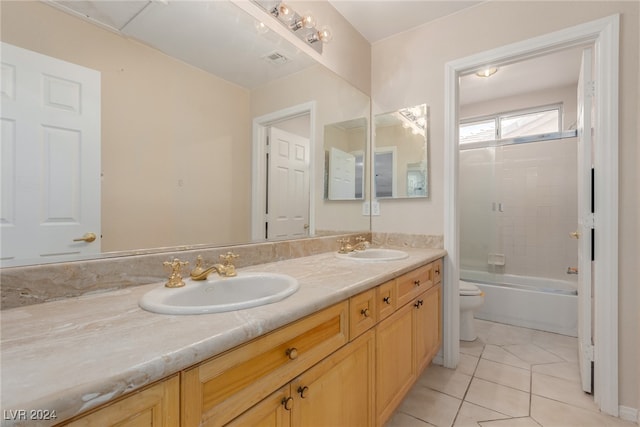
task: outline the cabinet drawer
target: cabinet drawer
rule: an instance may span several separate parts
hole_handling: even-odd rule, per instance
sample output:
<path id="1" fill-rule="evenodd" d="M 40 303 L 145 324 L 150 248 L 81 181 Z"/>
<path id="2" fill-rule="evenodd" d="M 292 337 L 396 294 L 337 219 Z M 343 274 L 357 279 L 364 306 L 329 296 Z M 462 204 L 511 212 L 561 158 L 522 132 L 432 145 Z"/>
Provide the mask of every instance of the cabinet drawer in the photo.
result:
<path id="1" fill-rule="evenodd" d="M 403 275 L 397 279 L 397 293 L 398 307 L 400 307 L 407 303 L 412 301 L 415 297 L 429 288 L 433 285 L 433 264 L 428 264 Z"/>
<path id="2" fill-rule="evenodd" d="M 179 375 L 174 376 L 135 392 L 125 397 L 110 403 L 103 407 L 80 417 L 64 423 L 62 425 L 71 427 L 138 426 L 179 427 L 179 391 Z"/>
<path id="3" fill-rule="evenodd" d="M 386 318 L 394 312 L 397 307 L 396 284 L 396 280 L 392 280 L 377 287 L 377 294 L 376 299 L 378 310 L 378 320 L 380 321 Z"/>
<path id="4" fill-rule="evenodd" d="M 350 333 L 350 340 L 352 340 L 367 330 L 373 327 L 377 322 L 376 293 L 376 289 L 375 288 L 350 298 L 349 303 L 350 317 L 349 315 Z"/>
<path id="5" fill-rule="evenodd" d="M 225 424 L 265 397 L 269 394 L 343 345 L 348 341 L 348 301 L 340 303 L 220 355 L 191 369 L 183 372 L 182 393 L 182 426 L 216 426 Z"/>
<path id="6" fill-rule="evenodd" d="M 433 267 L 433 283 L 435 284 L 440 283 L 442 279 L 443 267 L 443 262 L 442 258 L 437 260 L 432 263 Z"/>

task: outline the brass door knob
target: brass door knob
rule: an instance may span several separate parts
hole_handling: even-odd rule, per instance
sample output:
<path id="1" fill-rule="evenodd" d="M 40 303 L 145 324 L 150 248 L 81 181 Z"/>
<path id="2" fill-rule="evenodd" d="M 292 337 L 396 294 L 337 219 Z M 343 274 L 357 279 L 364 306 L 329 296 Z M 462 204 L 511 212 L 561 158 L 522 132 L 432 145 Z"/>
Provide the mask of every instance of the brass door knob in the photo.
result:
<path id="1" fill-rule="evenodd" d="M 574 231 L 574 232 L 569 233 L 570 237 L 575 239 L 579 239 L 580 237 L 580 233 L 578 231 Z"/>
<path id="2" fill-rule="evenodd" d="M 298 355 L 298 350 L 295 348 L 289 348 L 288 350 L 287 348 L 286 354 L 290 360 L 294 360 L 297 359 Z"/>
<path id="3" fill-rule="evenodd" d="M 85 233 L 82 237 L 73 239 L 73 241 L 77 242 L 82 241 L 89 243 L 90 243 L 96 240 L 97 238 L 96 234 L 92 232 L 87 232 L 89 233 Z"/>

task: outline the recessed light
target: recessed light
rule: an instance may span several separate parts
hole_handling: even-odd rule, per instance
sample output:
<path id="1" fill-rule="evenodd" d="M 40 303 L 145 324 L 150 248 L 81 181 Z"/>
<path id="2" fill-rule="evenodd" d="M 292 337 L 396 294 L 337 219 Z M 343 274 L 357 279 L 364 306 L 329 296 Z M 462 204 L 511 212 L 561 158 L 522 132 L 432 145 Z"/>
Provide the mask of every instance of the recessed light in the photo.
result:
<path id="1" fill-rule="evenodd" d="M 475 73 L 478 77 L 481 77 L 486 78 L 491 76 L 497 72 L 498 70 L 498 68 L 494 67 L 489 67 L 484 69 L 483 69 Z"/>

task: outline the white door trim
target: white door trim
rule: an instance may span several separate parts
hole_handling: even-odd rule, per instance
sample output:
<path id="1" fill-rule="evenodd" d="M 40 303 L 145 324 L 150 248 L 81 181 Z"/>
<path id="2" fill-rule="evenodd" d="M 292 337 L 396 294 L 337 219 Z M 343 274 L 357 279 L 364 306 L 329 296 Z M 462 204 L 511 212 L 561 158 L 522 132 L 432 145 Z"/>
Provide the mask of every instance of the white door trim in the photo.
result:
<path id="1" fill-rule="evenodd" d="M 310 146 L 309 185 L 312 192 L 315 187 L 315 137 L 316 133 L 315 128 L 316 101 L 312 101 L 263 115 L 253 119 L 252 132 L 252 140 L 253 144 L 252 157 L 252 210 L 251 231 L 252 241 L 264 241 L 264 210 L 266 195 L 265 184 L 266 180 L 265 149 L 264 141 L 266 137 L 267 127 L 273 124 L 287 119 L 309 114 L 310 118 L 309 138 Z M 315 235 L 315 196 L 310 193 L 309 204 L 309 236 Z"/>
<path id="2" fill-rule="evenodd" d="M 619 415 L 618 398 L 618 158 L 618 79 L 619 57 L 619 14 L 607 17 L 449 62 L 445 66 L 445 169 L 444 244 L 448 254 L 445 266 L 443 353 L 445 367 L 456 367 L 459 357 L 459 215 L 457 199 L 458 195 L 458 77 L 488 65 L 496 65 L 577 45 L 594 43 L 596 85 L 595 152 L 594 163 L 597 175 L 595 190 L 595 236 L 594 307 L 595 311 L 594 333 L 597 338 L 594 348 L 595 369 L 594 374 L 594 399 L 602 411 L 615 416 Z"/>

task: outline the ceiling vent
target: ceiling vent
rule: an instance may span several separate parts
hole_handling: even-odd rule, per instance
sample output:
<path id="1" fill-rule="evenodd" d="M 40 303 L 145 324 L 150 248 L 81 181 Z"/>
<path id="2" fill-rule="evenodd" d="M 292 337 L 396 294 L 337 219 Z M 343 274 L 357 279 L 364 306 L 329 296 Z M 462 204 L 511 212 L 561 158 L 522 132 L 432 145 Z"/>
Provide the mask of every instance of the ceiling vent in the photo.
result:
<path id="1" fill-rule="evenodd" d="M 263 59 L 269 63 L 276 65 L 281 65 L 287 63 L 291 61 L 289 58 L 278 52 L 273 52 L 264 56 L 263 55 Z"/>

